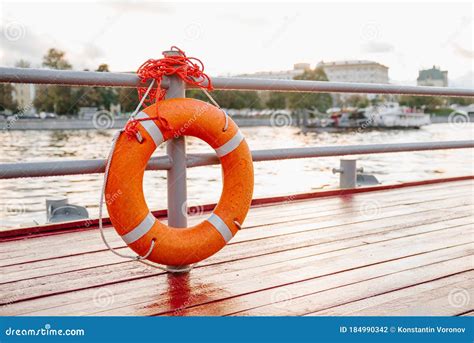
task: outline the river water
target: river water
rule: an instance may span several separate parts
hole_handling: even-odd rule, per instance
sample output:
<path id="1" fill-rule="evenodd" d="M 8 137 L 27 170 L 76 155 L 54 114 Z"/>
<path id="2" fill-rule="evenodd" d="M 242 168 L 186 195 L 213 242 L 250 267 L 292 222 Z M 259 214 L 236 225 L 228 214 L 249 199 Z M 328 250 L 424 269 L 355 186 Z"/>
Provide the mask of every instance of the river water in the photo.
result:
<path id="1" fill-rule="evenodd" d="M 92 174 L 88 175 L 0 180 L 0 217 L 2 229 L 40 224 L 46 221 L 45 199 L 67 197 L 70 204 L 86 206 L 91 217 L 97 217 L 99 194 L 103 175 Z M 450 124 L 432 124 L 419 130 L 370 131 L 337 133 L 312 133 L 302 134 L 296 127 L 251 127 L 242 129 L 251 149 L 387 143 L 420 142 L 474 139 L 474 123 Z M 114 130 L 101 131 L 85 130 L 66 130 L 62 131 L 1 131 L 0 162 L 5 163 L 33 161 L 105 158 L 109 149 Z M 382 184 L 455 176 L 472 175 L 474 168 L 473 149 L 416 152 L 381 154 L 358 156 L 358 166 L 363 167 L 365 172 L 375 175 Z M 337 187 L 339 175 L 332 175 L 332 168 L 338 167 L 340 157 L 331 157 L 255 163 L 255 181 L 254 198 L 307 192 Z M 221 180 L 220 165 L 188 169 L 188 202 L 190 206 L 218 201 L 222 185 Z M 166 208 L 166 171 L 149 171 L 145 173 L 144 192 L 151 210 Z M 187 138 L 188 152 L 213 152 L 206 144 L 194 138 Z M 154 155 L 163 155 L 165 146 L 161 146 Z"/>

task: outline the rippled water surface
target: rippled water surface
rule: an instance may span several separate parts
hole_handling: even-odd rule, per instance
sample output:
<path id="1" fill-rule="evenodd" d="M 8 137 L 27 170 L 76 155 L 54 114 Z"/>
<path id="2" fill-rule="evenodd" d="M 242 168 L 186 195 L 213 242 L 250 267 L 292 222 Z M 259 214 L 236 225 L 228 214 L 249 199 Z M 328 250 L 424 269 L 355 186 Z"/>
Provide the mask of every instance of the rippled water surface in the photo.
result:
<path id="1" fill-rule="evenodd" d="M 92 218 L 97 216 L 99 194 L 102 181 L 101 174 L 73 176 L 0 180 L 0 215 L 2 228 L 34 225 L 45 223 L 45 199 L 67 197 L 70 203 L 86 206 Z M 295 127 L 264 127 L 242 128 L 251 149 L 390 143 L 460 140 L 474 138 L 474 123 L 460 125 L 436 124 L 417 130 L 370 131 L 339 133 L 314 133 L 302 134 Z M 0 153 L 1 163 L 54 160 L 70 160 L 100 158 L 106 157 L 114 131 L 71 130 L 67 131 L 0 131 L 1 142 Z M 359 165 L 368 173 L 374 174 L 382 183 L 388 183 L 473 174 L 473 149 L 458 150 L 446 150 L 357 156 Z M 332 157 L 255 163 L 255 198 L 277 195 L 284 195 L 337 187 L 339 175 L 333 175 L 331 169 L 339 165 L 339 157 Z M 221 191 L 221 180 L 220 165 L 188 169 L 188 185 L 189 205 L 217 202 Z M 166 171 L 150 171 L 145 173 L 144 191 L 150 209 L 166 208 Z M 212 152 L 206 144 L 196 139 L 187 138 L 188 152 Z M 162 145 L 154 155 L 162 155 L 165 151 Z"/>

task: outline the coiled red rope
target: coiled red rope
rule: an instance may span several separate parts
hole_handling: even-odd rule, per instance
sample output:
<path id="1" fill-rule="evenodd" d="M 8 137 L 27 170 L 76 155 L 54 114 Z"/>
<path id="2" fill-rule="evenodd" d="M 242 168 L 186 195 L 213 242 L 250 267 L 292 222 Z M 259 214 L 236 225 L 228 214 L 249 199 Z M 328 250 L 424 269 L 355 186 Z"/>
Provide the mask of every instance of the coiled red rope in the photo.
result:
<path id="1" fill-rule="evenodd" d="M 142 104 L 151 105 L 155 102 L 161 101 L 166 96 L 166 90 L 161 87 L 163 76 L 167 76 L 176 75 L 188 84 L 211 91 L 213 90 L 212 82 L 210 77 L 204 73 L 204 65 L 200 59 L 193 57 L 187 57 L 184 51 L 173 45 L 170 50 L 179 52 L 179 54 L 172 56 L 165 56 L 160 59 L 149 59 L 138 68 L 137 74 L 142 84 L 149 84 L 151 80 L 155 80 L 156 88 L 148 89 L 148 87 L 137 87 L 139 100 L 144 100 Z M 125 128 L 125 133 L 130 137 L 135 137 L 138 131 L 137 125 L 139 121 L 148 120 L 159 120 L 163 127 L 168 127 L 167 122 L 157 113 L 155 117 L 140 119 L 131 119 L 127 124 Z"/>
<path id="2" fill-rule="evenodd" d="M 145 103 L 151 105 L 154 99 L 158 101 L 162 100 L 166 94 L 166 90 L 161 88 L 161 84 L 163 76 L 176 75 L 188 84 L 212 91 L 212 82 L 209 76 L 204 73 L 204 65 L 200 59 L 193 57 L 187 57 L 184 51 L 174 46 L 169 50 L 179 52 L 179 55 L 173 56 L 166 56 L 159 60 L 149 59 L 138 68 L 137 74 L 143 84 L 147 83 L 152 79 L 156 80 L 156 87 L 151 90 L 147 99 L 145 99 Z M 146 91 L 147 87 L 140 87 L 138 90 L 139 100 L 141 100 Z"/>

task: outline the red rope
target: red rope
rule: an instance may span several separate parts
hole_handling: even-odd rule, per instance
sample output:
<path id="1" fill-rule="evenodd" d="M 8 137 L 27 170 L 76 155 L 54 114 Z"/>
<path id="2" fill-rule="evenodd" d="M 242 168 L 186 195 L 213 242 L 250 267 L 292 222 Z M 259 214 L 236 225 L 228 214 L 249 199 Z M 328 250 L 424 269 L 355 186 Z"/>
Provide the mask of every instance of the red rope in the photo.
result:
<path id="1" fill-rule="evenodd" d="M 210 91 L 213 89 L 210 77 L 204 73 L 204 65 L 201 60 L 193 57 L 187 57 L 185 52 L 174 46 L 170 50 L 177 51 L 181 54 L 174 56 L 168 56 L 158 60 L 150 59 L 141 65 L 137 70 L 137 74 L 143 84 L 148 84 L 150 79 L 156 79 L 156 87 L 150 91 L 148 99 L 145 99 L 145 103 L 152 104 L 154 99 L 158 101 L 162 100 L 167 92 L 161 88 L 161 84 L 163 76 L 177 75 L 185 82 L 191 85 L 206 89 Z M 146 87 L 138 87 L 139 100 L 141 100 L 147 89 Z"/>
<path id="2" fill-rule="evenodd" d="M 157 87 L 150 90 L 148 96 L 144 101 L 144 104 L 149 105 L 162 100 L 166 94 L 166 90 L 161 88 L 163 76 L 176 75 L 186 83 L 200 88 L 204 88 L 210 91 L 213 90 L 212 82 L 209 76 L 204 73 L 204 64 L 198 58 L 186 56 L 185 52 L 174 46 L 169 50 L 180 52 L 177 56 L 165 56 L 161 59 L 149 59 L 138 68 L 137 73 L 142 84 L 149 84 L 150 80 L 154 79 Z M 155 117 L 140 119 L 133 119 L 126 124 L 125 131 L 129 137 L 134 137 L 138 131 L 137 125 L 139 121 L 148 120 L 159 120 L 164 127 L 168 126 L 166 121 L 157 114 Z M 148 87 L 137 87 L 138 95 L 140 101 L 145 95 Z"/>

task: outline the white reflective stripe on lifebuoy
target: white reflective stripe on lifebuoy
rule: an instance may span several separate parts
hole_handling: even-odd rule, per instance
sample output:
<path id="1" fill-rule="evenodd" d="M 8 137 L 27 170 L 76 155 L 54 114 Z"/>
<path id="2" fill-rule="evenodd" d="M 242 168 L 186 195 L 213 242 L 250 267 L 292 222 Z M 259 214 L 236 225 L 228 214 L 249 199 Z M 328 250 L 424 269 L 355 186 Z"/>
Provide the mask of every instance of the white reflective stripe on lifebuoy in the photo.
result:
<path id="1" fill-rule="evenodd" d="M 145 235 L 153 226 L 156 220 L 152 213 L 149 213 L 138 226 L 136 226 L 133 230 L 122 236 L 121 236 L 127 245 L 132 243 L 136 241 Z"/>
<path id="2" fill-rule="evenodd" d="M 162 133 L 159 128 L 155 123 L 153 120 L 142 120 L 144 121 L 140 121 L 140 123 L 152 138 L 154 142 L 157 147 L 162 143 L 163 143 L 163 137 Z M 149 115 L 144 112 L 140 112 L 136 115 L 135 119 L 142 119 L 149 118 Z"/>
<path id="3" fill-rule="evenodd" d="M 206 220 L 213 226 L 217 229 L 224 239 L 226 243 L 230 240 L 233 236 L 231 231 L 222 219 L 217 215 L 213 213 L 212 213 L 210 217 Z"/>
<path id="4" fill-rule="evenodd" d="M 234 150 L 239 146 L 244 137 L 239 129 L 236 134 L 227 142 L 221 146 L 215 149 L 216 153 L 218 157 L 222 157 L 228 154 Z"/>

